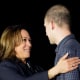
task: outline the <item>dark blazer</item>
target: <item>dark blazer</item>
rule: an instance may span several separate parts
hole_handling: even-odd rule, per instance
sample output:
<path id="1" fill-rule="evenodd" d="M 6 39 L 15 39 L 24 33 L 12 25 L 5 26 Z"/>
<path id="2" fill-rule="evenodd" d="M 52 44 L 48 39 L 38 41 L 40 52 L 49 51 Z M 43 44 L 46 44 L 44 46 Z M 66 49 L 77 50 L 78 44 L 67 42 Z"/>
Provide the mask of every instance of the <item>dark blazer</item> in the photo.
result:
<path id="1" fill-rule="evenodd" d="M 31 62 L 27 62 L 27 64 L 22 63 L 20 60 L 16 59 L 17 60 L 7 60 L 1 61 L 0 66 L 0 80 L 48 80 L 48 72 L 47 71 L 43 71 L 43 69 L 42 68 L 38 66 L 34 66 L 29 63 Z"/>

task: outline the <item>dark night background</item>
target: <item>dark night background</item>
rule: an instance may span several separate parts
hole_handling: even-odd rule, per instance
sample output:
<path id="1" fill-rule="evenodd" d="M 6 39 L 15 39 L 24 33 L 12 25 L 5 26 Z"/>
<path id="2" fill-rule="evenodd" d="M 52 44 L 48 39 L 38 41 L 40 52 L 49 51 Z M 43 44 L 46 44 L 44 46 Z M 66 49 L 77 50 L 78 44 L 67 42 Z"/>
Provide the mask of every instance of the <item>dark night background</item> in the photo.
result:
<path id="1" fill-rule="evenodd" d="M 80 25 L 79 22 L 80 24 L 80 4 L 79 4 L 80 2 L 76 0 L 75 1 L 73 0 L 28 0 L 24 1 L 12 1 L 8 3 L 7 1 L 1 2 L 0 3 L 0 36 L 2 32 L 6 27 L 7 26 L 8 26 L 16 24 L 22 24 L 26 25 L 27 28 L 28 26 L 31 35 L 33 48 L 32 49 L 31 54 L 31 58 L 32 62 L 37 64 L 41 66 L 45 69 L 47 69 L 53 66 L 53 62 L 54 62 L 55 55 L 54 51 L 56 46 L 52 45 L 50 45 L 48 39 L 45 34 L 44 21 L 44 16 L 46 12 L 48 9 L 49 8 L 53 5 L 58 4 L 62 4 L 64 5 L 70 10 L 71 14 L 72 23 L 71 28 L 72 31 L 75 35 L 77 40 L 80 42 L 80 33 L 79 29 Z"/>

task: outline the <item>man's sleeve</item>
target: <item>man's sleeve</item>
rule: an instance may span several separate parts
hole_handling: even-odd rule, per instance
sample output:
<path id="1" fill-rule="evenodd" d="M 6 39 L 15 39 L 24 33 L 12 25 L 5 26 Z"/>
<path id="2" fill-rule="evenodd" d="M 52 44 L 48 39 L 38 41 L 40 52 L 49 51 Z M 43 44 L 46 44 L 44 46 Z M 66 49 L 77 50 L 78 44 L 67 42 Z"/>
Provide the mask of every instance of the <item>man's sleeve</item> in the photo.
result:
<path id="1" fill-rule="evenodd" d="M 80 75 L 79 66 L 78 68 L 74 70 L 64 74 L 65 80 L 80 80 Z M 76 57 L 77 55 L 77 53 L 78 51 L 74 49 L 70 49 L 69 51 L 68 49 L 69 57 L 68 55 L 69 59 L 71 57 Z M 80 57 L 79 55 L 78 57 Z"/>
<path id="2" fill-rule="evenodd" d="M 76 69 L 72 71 L 65 74 L 64 73 L 65 80 L 80 80 L 80 75 L 78 69 Z"/>

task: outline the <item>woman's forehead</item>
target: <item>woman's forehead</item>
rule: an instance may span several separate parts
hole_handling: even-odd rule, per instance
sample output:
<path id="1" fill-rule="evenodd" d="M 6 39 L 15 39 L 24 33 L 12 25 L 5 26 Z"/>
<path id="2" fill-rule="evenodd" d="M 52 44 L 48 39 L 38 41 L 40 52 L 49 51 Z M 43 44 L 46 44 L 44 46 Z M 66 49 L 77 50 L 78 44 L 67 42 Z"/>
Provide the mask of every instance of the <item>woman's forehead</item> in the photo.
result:
<path id="1" fill-rule="evenodd" d="M 28 31 L 24 29 L 22 29 L 21 32 L 21 36 L 24 37 L 29 37 L 30 39 L 30 35 Z"/>

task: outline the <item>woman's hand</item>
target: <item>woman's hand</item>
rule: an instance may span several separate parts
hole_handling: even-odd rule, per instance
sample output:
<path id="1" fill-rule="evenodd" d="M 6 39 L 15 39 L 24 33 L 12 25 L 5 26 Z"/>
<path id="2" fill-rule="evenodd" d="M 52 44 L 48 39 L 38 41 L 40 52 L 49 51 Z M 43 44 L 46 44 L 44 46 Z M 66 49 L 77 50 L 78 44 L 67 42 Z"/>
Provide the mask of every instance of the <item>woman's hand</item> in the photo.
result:
<path id="1" fill-rule="evenodd" d="M 67 60 L 68 53 L 66 54 L 62 57 L 61 58 L 58 62 L 56 66 L 54 67 L 58 67 L 57 68 L 60 74 L 61 73 L 65 73 L 72 70 L 76 69 L 80 63 L 80 61 L 79 57 L 68 58 Z"/>
<path id="2" fill-rule="evenodd" d="M 48 75 L 49 79 L 51 79 L 55 77 L 57 75 L 61 73 L 65 73 L 70 71 L 76 69 L 80 63 L 80 59 L 78 57 L 68 58 L 67 60 L 68 54 L 69 53 L 66 54 L 62 57 L 60 59 L 56 65 L 50 69 L 48 71 Z"/>

